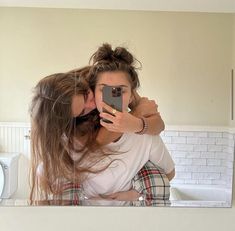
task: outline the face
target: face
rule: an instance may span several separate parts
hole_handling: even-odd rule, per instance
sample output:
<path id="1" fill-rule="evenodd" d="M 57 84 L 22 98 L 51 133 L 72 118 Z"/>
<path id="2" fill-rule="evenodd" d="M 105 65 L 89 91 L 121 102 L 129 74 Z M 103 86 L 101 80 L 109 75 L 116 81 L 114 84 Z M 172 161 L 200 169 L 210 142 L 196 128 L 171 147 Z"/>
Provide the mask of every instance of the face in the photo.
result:
<path id="1" fill-rule="evenodd" d="M 131 91 L 131 85 L 129 81 L 128 77 L 126 73 L 119 71 L 115 71 L 117 72 L 105 72 L 98 75 L 98 79 L 95 90 L 95 100 L 97 107 L 97 108 L 101 113 L 102 109 L 101 102 L 103 101 L 102 98 L 102 90 L 105 85 L 110 86 L 120 86 L 122 87 L 123 105 L 123 111 L 127 111 L 129 103 L 130 103 L 132 94 Z"/>
<path id="2" fill-rule="evenodd" d="M 72 99 L 72 116 L 75 117 L 79 116 L 83 116 L 87 114 L 96 108 L 96 106 L 93 92 L 90 89 L 88 95 L 86 99 L 85 100 L 84 95 L 80 94 L 81 95 L 74 95 Z"/>

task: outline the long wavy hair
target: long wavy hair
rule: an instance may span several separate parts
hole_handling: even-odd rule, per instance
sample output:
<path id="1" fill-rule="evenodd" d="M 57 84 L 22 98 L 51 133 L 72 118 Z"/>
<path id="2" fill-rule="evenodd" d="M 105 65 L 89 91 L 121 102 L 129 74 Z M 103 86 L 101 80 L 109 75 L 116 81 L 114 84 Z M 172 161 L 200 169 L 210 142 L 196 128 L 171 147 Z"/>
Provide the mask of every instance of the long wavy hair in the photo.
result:
<path id="1" fill-rule="evenodd" d="M 34 93 L 30 108 L 31 120 L 31 165 L 30 174 L 31 186 L 30 201 L 53 199 L 61 199 L 61 194 L 63 190 L 64 182 L 67 181 L 74 183 L 74 188 L 84 180 L 87 173 L 97 173 L 106 169 L 114 160 L 104 161 L 110 155 L 114 155 L 115 153 L 105 150 L 95 141 L 100 127 L 98 111 L 94 111 L 83 117 L 73 118 L 71 109 L 72 99 L 74 95 L 83 95 L 86 101 L 90 88 L 94 91 L 97 80 L 99 74 L 107 71 L 121 71 L 126 72 L 130 82 L 132 90 L 136 89 L 139 85 L 138 75 L 135 66 L 136 59 L 125 48 L 117 47 L 114 51 L 109 44 L 105 44 L 96 51 L 91 58 L 92 66 L 88 66 L 83 68 L 64 73 L 59 73 L 48 76 L 39 81 L 34 89 Z M 102 166 L 97 168 L 95 166 Z"/>
<path id="2" fill-rule="evenodd" d="M 63 188 L 63 183 L 65 179 L 78 185 L 83 179 L 83 173 L 90 172 L 98 172 L 104 169 L 94 170 L 92 167 L 107 156 L 103 151 L 98 152 L 99 145 L 96 141 L 96 137 L 99 129 L 99 122 L 98 113 L 95 111 L 83 118 L 73 118 L 71 109 L 72 99 L 74 95 L 83 95 L 85 100 L 90 89 L 87 81 L 87 77 L 90 67 L 89 66 L 65 73 L 59 73 L 48 76 L 39 81 L 34 90 L 34 95 L 32 100 L 30 109 L 31 119 L 31 165 L 30 176 L 31 186 L 30 201 L 41 200 L 45 200 L 50 199 L 51 194 L 53 199 L 57 199 L 57 195 L 61 195 Z M 82 144 L 77 141 L 82 138 L 83 142 Z"/>

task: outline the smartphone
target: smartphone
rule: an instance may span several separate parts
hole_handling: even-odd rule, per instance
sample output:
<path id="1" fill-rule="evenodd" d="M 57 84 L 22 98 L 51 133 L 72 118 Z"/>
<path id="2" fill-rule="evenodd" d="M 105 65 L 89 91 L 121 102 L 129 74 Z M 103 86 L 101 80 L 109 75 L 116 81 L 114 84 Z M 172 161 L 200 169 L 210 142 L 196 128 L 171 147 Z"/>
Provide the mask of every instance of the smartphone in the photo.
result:
<path id="1" fill-rule="evenodd" d="M 102 96 L 103 102 L 104 102 L 110 106 L 118 111 L 122 111 L 122 87 L 118 86 L 104 86 L 102 90 Z M 102 120 L 107 123 L 112 123 L 111 121 L 104 119 Z M 111 114 L 104 109 L 103 108 L 103 112 L 105 112 Z"/>

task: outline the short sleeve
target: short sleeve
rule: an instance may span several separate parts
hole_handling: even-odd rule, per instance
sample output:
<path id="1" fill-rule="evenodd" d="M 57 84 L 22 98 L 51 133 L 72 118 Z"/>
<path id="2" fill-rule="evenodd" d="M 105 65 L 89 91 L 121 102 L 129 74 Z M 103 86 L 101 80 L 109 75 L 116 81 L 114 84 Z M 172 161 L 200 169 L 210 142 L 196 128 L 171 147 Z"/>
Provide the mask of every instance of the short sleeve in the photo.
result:
<path id="1" fill-rule="evenodd" d="M 164 170 L 166 174 L 170 173 L 174 168 L 175 166 L 174 162 L 169 152 L 164 143 L 159 135 L 157 135 L 152 137 L 153 139 L 152 145 L 150 153 L 150 161 L 151 161 L 158 166 Z"/>

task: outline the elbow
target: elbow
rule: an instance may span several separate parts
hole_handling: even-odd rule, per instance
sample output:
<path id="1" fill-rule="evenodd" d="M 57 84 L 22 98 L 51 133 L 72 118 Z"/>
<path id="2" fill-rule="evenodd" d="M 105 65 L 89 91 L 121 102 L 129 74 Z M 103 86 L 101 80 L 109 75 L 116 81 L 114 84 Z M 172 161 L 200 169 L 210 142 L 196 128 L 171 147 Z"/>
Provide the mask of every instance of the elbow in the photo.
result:
<path id="1" fill-rule="evenodd" d="M 160 122 L 159 120 L 160 126 L 159 125 L 157 130 L 156 130 L 154 135 L 160 135 L 161 132 L 165 130 L 165 124 L 163 120 L 161 120 Z"/>
<path id="2" fill-rule="evenodd" d="M 170 173 L 166 174 L 167 177 L 170 182 L 175 176 L 175 169 L 173 169 Z"/>
<path id="3" fill-rule="evenodd" d="M 163 120 L 160 115 L 159 113 L 161 126 L 161 131 L 164 131 L 165 129 L 165 124 Z"/>
<path id="4" fill-rule="evenodd" d="M 162 130 L 160 131 L 164 131 L 165 129 L 165 124 L 163 120 L 162 121 Z"/>

